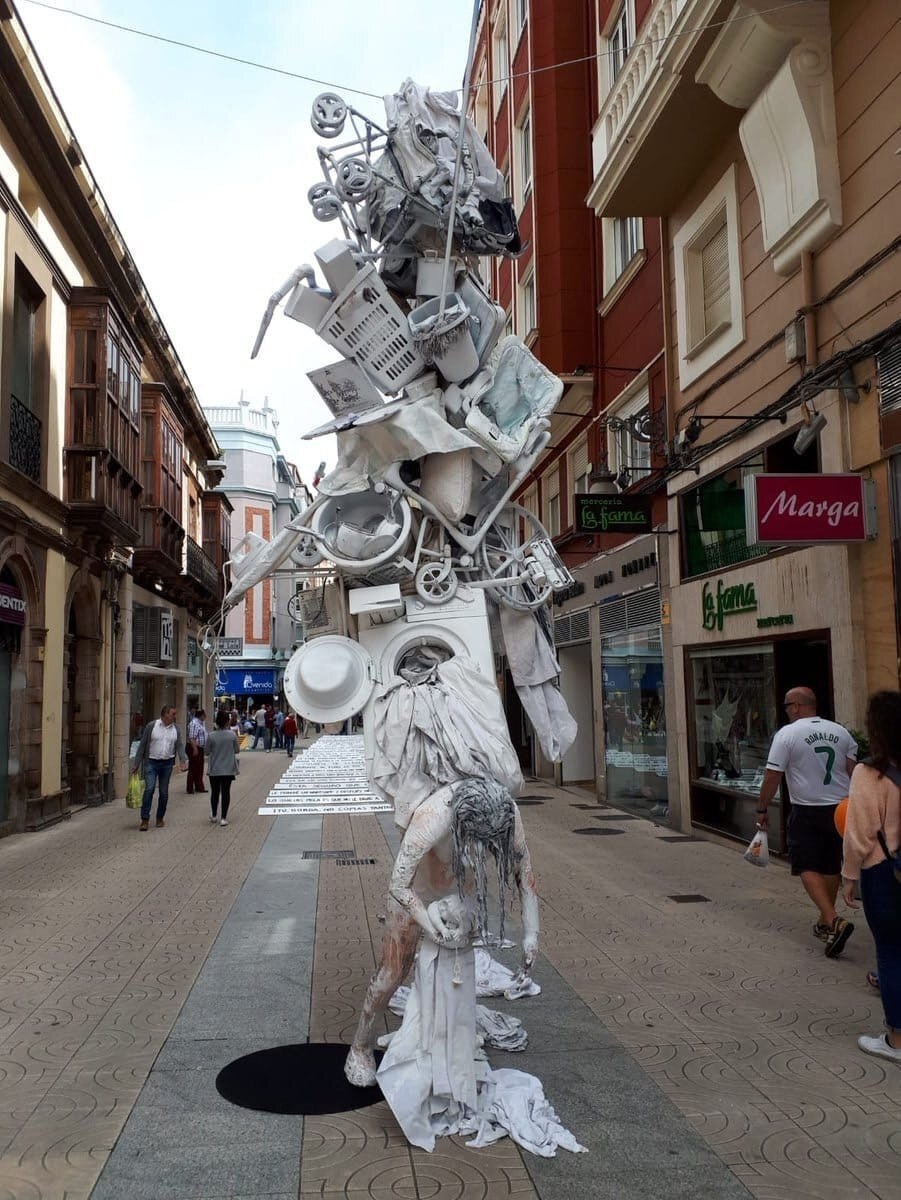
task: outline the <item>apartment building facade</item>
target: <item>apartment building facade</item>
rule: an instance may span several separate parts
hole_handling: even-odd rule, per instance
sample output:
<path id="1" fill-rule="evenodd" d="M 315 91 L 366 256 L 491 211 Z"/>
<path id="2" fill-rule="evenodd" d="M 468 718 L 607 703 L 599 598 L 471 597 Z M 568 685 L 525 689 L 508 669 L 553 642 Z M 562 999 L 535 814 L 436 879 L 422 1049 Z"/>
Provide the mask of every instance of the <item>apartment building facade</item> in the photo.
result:
<path id="1" fill-rule="evenodd" d="M 878 687 L 898 687 L 899 339 L 898 234 L 897 103 L 901 38 L 900 13 L 891 0 L 843 0 L 775 7 L 760 1 L 625 0 L 601 27 L 602 53 L 626 52 L 592 130 L 593 179 L 588 202 L 604 220 L 661 217 L 664 299 L 670 549 L 661 592 L 672 646 L 666 722 L 676 750 L 670 789 L 687 799 L 679 822 L 741 837 L 750 833 L 769 740 L 782 720 L 781 699 L 787 687 L 803 683 L 816 689 L 822 712 L 860 729 L 867 694 Z M 770 820 L 776 847 L 784 836 L 783 821 Z"/>
<path id="2" fill-rule="evenodd" d="M 227 470 L 221 489 L 231 507 L 231 539 L 236 549 L 247 536 L 269 542 L 312 501 L 295 465 L 285 458 L 278 440 L 279 416 L 266 400 L 258 407 L 242 397 L 238 404 L 209 406 L 205 412 L 224 455 Z M 215 689 L 217 697 L 247 710 L 280 697 L 285 664 L 301 635 L 290 602 L 296 591 L 295 573 L 288 568 L 256 584 L 227 616 L 225 626 L 217 640 L 218 667 Z"/>
<path id="3" fill-rule="evenodd" d="M 0 307 L 0 834 L 39 828 L 88 804 L 125 794 L 129 747 L 139 719 L 155 714 L 165 700 L 185 709 L 192 675 L 188 660 L 191 639 L 222 597 L 219 573 L 227 557 L 222 497 L 209 494 L 221 476 L 219 451 L 157 312 L 11 2 L 0 6 Z M 194 690 L 202 696 L 205 681 L 198 673 Z"/>

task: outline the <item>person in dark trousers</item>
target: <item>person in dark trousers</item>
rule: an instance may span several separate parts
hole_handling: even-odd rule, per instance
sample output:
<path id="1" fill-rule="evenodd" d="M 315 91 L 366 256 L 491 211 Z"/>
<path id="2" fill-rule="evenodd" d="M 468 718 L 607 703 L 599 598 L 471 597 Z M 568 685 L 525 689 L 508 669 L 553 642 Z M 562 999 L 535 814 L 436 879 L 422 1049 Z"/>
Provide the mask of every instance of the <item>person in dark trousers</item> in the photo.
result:
<path id="1" fill-rule="evenodd" d="M 199 708 L 189 722 L 187 743 L 188 767 L 186 785 L 186 792 L 190 794 L 196 792 L 204 794 L 207 790 L 203 785 L 205 750 L 207 735 L 205 722 L 206 718 L 205 710 Z"/>
<path id="2" fill-rule="evenodd" d="M 262 703 L 255 712 L 253 720 L 254 724 L 253 742 L 251 748 L 256 751 L 260 738 L 263 738 L 265 749 L 267 732 L 266 727 L 266 711 Z"/>
<path id="3" fill-rule="evenodd" d="M 163 706 L 160 718 L 145 724 L 135 761 L 135 769 L 145 782 L 141 809 L 139 830 L 144 831 L 148 830 L 154 791 L 158 787 L 156 822 L 157 827 L 164 827 L 168 801 L 169 782 L 177 758 L 181 770 L 187 770 L 187 758 L 180 730 L 176 724 L 176 709 L 171 706 Z"/>
<path id="4" fill-rule="evenodd" d="M 288 756 L 293 757 L 296 738 L 298 731 L 296 719 L 293 713 L 289 712 L 285 717 L 282 727 L 282 734 L 284 743 L 284 747 Z"/>
<path id="5" fill-rule="evenodd" d="M 215 721 L 216 728 L 207 736 L 207 756 L 210 787 L 211 824 L 227 825 L 230 802 L 231 785 L 238 772 L 238 760 L 239 746 L 238 737 L 229 727 L 229 716 L 227 712 L 222 711 L 217 714 Z"/>
<path id="6" fill-rule="evenodd" d="M 852 778 L 844 839 L 843 896 L 849 907 L 856 907 L 855 886 L 859 879 L 863 909 L 876 945 L 879 987 L 884 1011 L 886 1033 L 858 1037 L 858 1047 L 865 1053 L 901 1063 L 901 862 L 898 855 L 901 848 L 901 692 L 887 690 L 874 693 L 868 703 L 867 727 L 872 757 L 855 768 Z"/>
<path id="7" fill-rule="evenodd" d="M 266 746 L 266 752 L 271 752 L 275 735 L 275 711 L 274 707 L 271 703 L 266 705 L 265 712 Z"/>
<path id="8" fill-rule="evenodd" d="M 835 904 L 841 880 L 842 842 L 834 823 L 836 805 L 849 793 L 850 775 L 856 764 L 857 744 L 849 731 L 839 724 L 818 716 L 816 696 L 810 688 L 800 686 L 789 689 L 783 703 L 789 723 L 777 730 L 771 745 L 758 803 L 758 829 L 767 829 L 769 803 L 773 800 L 785 775 L 792 807 L 786 829 L 792 874 L 800 877 L 806 892 L 818 910 L 818 920 L 813 927 L 813 935 L 824 943 L 825 956 L 832 958 L 841 953 L 855 926 L 835 912 Z"/>

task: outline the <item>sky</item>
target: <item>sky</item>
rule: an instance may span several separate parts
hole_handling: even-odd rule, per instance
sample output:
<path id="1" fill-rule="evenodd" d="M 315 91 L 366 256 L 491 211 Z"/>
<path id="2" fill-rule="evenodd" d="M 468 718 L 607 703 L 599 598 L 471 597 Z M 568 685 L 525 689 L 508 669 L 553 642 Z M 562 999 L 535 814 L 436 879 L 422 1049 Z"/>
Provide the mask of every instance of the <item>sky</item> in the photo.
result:
<path id="1" fill-rule="evenodd" d="M 18 11 L 202 405 L 236 405 L 241 395 L 258 407 L 266 396 L 278 415 L 281 450 L 309 482 L 320 459 L 334 460 L 333 438 L 304 442 L 299 439 L 330 416 L 304 372 L 337 360 L 339 354 L 305 327 L 277 312 L 256 361 L 249 354 L 268 298 L 300 263 L 312 262 L 315 249 L 341 233 L 338 223 L 317 223 L 310 211 L 306 191 L 322 177 L 309 118 L 312 101 L 321 91 L 336 91 L 356 108 L 382 125 L 385 113 L 381 99 L 341 90 L 349 85 L 379 96 L 395 90 L 406 76 L 442 91 L 461 87 L 473 9 L 469 0 L 253 0 L 47 0 L 68 13 L 17 0 Z M 323 80 L 329 85 L 301 81 L 105 27 L 69 14 L 76 12 Z"/>

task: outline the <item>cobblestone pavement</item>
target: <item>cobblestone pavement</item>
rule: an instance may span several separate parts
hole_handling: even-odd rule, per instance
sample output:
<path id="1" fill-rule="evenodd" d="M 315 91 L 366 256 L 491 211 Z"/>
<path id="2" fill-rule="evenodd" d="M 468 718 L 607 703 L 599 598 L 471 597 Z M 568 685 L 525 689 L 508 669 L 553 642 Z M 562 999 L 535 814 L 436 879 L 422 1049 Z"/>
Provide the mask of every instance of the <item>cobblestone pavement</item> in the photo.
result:
<path id="1" fill-rule="evenodd" d="M 240 1173 L 183 1177 L 175 1149 L 166 1179 L 116 1172 L 131 1143 L 124 1122 L 167 1079 L 154 1060 L 170 1033 L 240 889 L 250 872 L 255 897 L 266 894 L 261 849 L 274 824 L 254 811 L 285 762 L 282 755 L 247 754 L 229 828 L 207 824 L 205 797 L 175 798 L 166 829 L 138 835 L 135 816 L 120 805 L 90 811 L 50 831 L 0 841 L 0 1200 L 86 1200 L 118 1139 L 97 1194 L 121 1200 L 311 1196 L 427 1200 L 693 1198 L 896 1198 L 901 1192 L 901 1068 L 859 1054 L 855 1037 L 879 1029 L 882 1009 L 863 981 L 873 948 L 862 919 L 841 960 L 828 961 L 810 932 L 810 907 L 782 864 L 755 870 L 730 846 L 692 839 L 663 841 L 670 831 L 610 810 L 584 807 L 586 796 L 535 782 L 527 791 L 542 801 L 522 809 L 542 895 L 541 998 L 509 1005 L 530 1031 L 530 1051 L 495 1062 L 533 1071 L 590 1155 L 535 1159 L 508 1141 L 478 1152 L 448 1139 L 431 1156 L 408 1147 L 384 1104 L 341 1115 L 270 1125 L 292 1170 L 273 1182 Z M 318 865 L 318 904 L 305 915 L 316 933 L 310 976 L 309 1039 L 347 1042 L 379 943 L 394 836 L 388 820 L 335 816 L 322 819 L 322 849 L 348 849 L 376 863 L 341 867 L 327 858 Z M 198 1019 L 203 975 L 192 995 L 196 1035 L 208 1060 L 216 1050 Z M 221 1123 L 226 1106 L 211 1087 L 194 1087 Z M 265 1119 L 235 1109 L 235 1127 L 266 1131 Z M 192 1042 L 170 1040 L 175 1056 L 191 1063 Z M 191 1112 L 178 1114 L 190 1137 Z M 212 1130 L 208 1112 L 197 1130 Z M 273 861 L 283 883 L 285 861 Z"/>

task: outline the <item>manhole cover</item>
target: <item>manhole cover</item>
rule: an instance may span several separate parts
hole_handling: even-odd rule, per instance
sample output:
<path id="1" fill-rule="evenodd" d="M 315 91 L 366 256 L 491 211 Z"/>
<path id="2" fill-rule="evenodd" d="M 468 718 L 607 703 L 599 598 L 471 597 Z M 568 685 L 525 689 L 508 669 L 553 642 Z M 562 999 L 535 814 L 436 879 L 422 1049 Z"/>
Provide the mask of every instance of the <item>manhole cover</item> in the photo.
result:
<path id="1" fill-rule="evenodd" d="M 574 803 L 569 806 L 582 810 L 594 810 L 600 807 L 596 804 L 578 803 L 579 804 Z"/>
<path id="2" fill-rule="evenodd" d="M 703 840 L 687 835 L 674 835 L 670 836 L 662 836 L 655 840 L 668 843 L 693 842 Z"/>
<path id="3" fill-rule="evenodd" d="M 625 831 L 619 829 L 590 827 L 573 830 L 572 833 L 589 836 L 611 836 L 623 834 Z"/>
<path id="4" fill-rule="evenodd" d="M 537 798 L 516 799 L 517 807 L 537 805 L 543 805 L 544 800 Z"/>
<path id="5" fill-rule="evenodd" d="M 605 814 L 601 815 L 596 815 L 593 819 L 600 821 L 630 821 L 639 820 L 642 818 L 629 814 Z"/>
<path id="6" fill-rule="evenodd" d="M 693 903 L 710 902 L 709 898 L 701 894 L 677 894 L 666 897 L 677 903 Z"/>
<path id="7" fill-rule="evenodd" d="M 353 849 L 346 850 L 343 849 L 339 850 L 306 850 L 301 853 L 301 859 L 308 860 L 339 859 L 352 857 L 354 853 Z"/>

